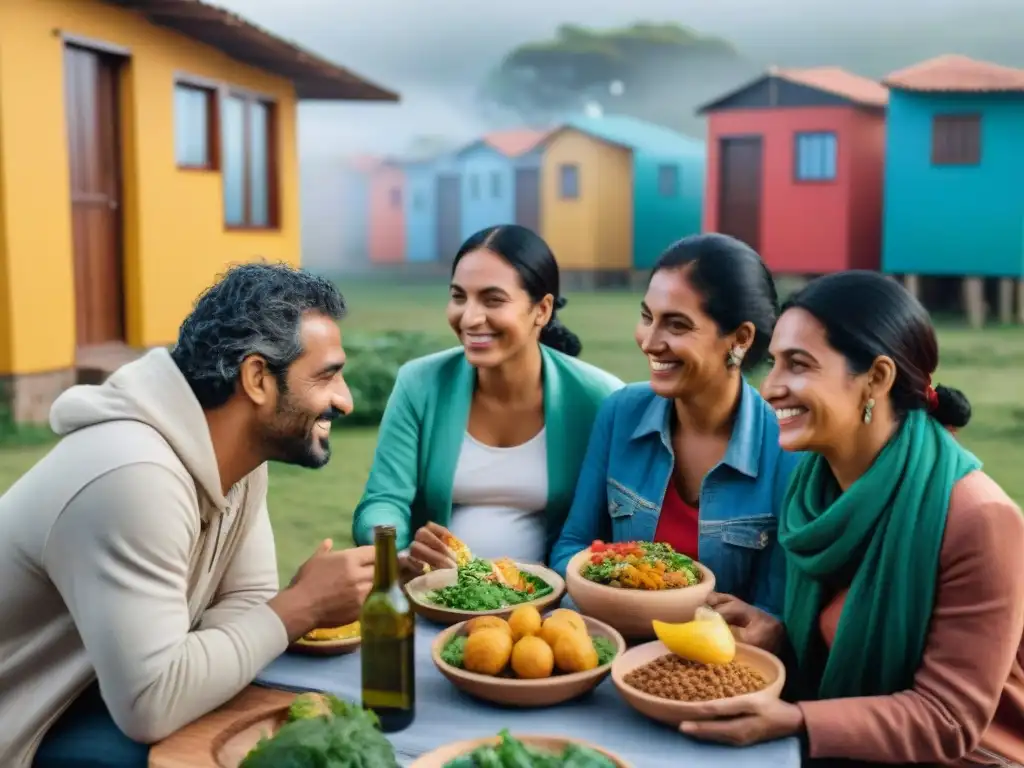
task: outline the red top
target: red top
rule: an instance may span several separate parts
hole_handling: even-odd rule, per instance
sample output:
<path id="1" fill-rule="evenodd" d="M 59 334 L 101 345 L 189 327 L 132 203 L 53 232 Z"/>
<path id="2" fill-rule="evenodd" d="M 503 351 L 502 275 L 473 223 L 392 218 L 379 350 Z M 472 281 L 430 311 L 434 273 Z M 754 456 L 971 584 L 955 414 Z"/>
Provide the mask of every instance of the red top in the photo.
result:
<path id="1" fill-rule="evenodd" d="M 653 541 L 671 545 L 677 552 L 698 560 L 699 525 L 699 513 L 697 509 L 683 501 L 672 478 L 670 478 L 667 487 Z"/>

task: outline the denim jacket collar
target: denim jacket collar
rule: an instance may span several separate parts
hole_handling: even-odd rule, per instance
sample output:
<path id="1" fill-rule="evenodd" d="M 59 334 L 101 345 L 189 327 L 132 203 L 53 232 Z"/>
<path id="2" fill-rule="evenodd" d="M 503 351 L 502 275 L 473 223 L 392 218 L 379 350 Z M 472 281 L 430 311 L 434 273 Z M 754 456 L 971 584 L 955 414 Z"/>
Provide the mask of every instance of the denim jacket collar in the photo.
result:
<path id="1" fill-rule="evenodd" d="M 741 385 L 739 410 L 724 458 L 723 463 L 752 478 L 757 478 L 764 432 L 765 413 L 761 401 L 753 387 L 744 378 Z M 647 407 L 630 439 L 637 440 L 658 434 L 666 448 L 671 451 L 672 400 L 656 395 Z"/>

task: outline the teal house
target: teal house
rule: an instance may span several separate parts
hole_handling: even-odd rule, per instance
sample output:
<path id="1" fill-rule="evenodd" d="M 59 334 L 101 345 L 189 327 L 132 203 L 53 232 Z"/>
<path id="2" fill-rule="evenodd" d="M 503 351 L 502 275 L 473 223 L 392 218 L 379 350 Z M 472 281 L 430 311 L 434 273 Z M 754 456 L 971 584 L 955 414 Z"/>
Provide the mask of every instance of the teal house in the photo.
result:
<path id="1" fill-rule="evenodd" d="M 882 83 L 890 89 L 886 135 L 882 268 L 885 273 L 927 277 L 1024 278 L 1024 71 L 953 55 L 929 60 L 889 75 Z"/>

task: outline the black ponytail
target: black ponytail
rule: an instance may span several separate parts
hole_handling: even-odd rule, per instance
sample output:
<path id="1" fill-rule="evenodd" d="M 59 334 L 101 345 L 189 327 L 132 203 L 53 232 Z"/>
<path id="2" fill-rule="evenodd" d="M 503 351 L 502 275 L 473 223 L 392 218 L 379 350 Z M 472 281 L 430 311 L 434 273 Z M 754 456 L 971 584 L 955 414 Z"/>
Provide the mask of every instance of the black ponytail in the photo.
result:
<path id="1" fill-rule="evenodd" d="M 567 299 L 560 297 L 555 300 L 555 307 L 549 323 L 541 330 L 539 340 L 542 344 L 572 357 L 578 357 L 582 350 L 582 344 L 578 336 L 566 327 L 558 316 L 558 311 L 567 304 Z"/>

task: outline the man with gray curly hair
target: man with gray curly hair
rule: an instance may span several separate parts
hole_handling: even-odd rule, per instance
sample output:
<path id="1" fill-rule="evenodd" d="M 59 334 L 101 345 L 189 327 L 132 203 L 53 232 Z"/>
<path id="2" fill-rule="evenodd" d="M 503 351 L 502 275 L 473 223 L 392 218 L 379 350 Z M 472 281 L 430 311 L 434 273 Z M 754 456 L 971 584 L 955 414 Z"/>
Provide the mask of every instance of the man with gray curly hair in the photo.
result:
<path id="1" fill-rule="evenodd" d="M 330 282 L 284 265 L 248 264 L 235 267 L 198 299 L 172 350 L 156 349 L 117 371 L 102 385 L 73 387 L 55 401 L 49 419 L 61 441 L 0 498 L 0 765 L 9 768 L 72 763 L 65 752 L 84 749 L 79 739 L 100 740 L 108 764 L 145 764 L 145 745 L 158 741 L 236 695 L 291 642 L 318 626 L 339 626 L 355 620 L 373 578 L 373 547 L 334 551 L 326 540 L 281 592 L 267 501 L 267 461 L 321 468 L 330 458 L 330 425 L 353 407 L 342 373 L 345 357 L 338 323 L 346 312 L 343 298 Z M 117 763 L 114 753 L 137 755 Z"/>

